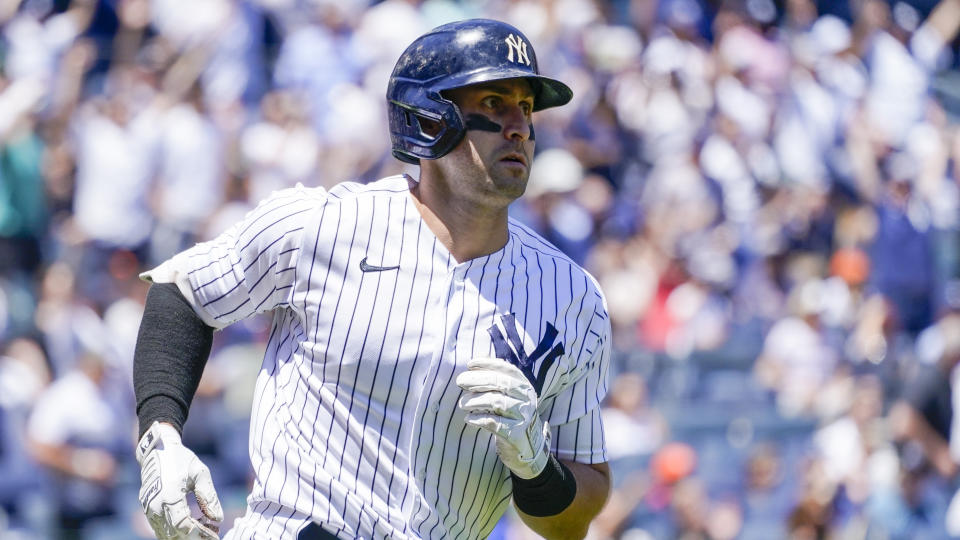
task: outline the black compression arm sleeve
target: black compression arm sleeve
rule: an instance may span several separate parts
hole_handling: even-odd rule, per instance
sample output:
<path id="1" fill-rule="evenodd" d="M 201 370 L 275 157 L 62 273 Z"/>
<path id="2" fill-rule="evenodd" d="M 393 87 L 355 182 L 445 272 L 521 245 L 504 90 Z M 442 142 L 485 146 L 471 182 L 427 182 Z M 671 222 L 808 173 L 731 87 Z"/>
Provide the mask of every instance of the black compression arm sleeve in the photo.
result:
<path id="1" fill-rule="evenodd" d="M 530 479 L 522 479 L 511 473 L 513 485 L 513 493 L 514 501 L 518 509 L 531 516 L 538 517 L 548 517 L 558 514 L 567 508 L 574 500 L 577 490 L 576 480 L 571 471 L 552 454 L 546 467 L 537 477 Z"/>
<path id="2" fill-rule="evenodd" d="M 148 292 L 143 318 L 140 327 L 135 350 L 133 376 L 140 436 L 157 420 L 169 422 L 181 431 L 211 349 L 213 330 L 198 317 L 174 283 L 152 284 Z"/>

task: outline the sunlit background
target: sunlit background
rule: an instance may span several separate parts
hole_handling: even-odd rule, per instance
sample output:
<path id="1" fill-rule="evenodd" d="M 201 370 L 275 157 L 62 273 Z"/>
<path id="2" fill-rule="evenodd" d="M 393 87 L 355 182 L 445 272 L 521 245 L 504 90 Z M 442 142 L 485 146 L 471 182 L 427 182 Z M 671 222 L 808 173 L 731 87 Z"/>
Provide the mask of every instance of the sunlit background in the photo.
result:
<path id="1" fill-rule="evenodd" d="M 376 1 L 358 0 L 0 0 L 0 537 L 4 540 L 72 538 L 114 540 L 151 537 L 138 505 L 139 471 L 132 454 L 136 425 L 131 379 L 132 354 L 147 286 L 136 275 L 184 248 L 217 235 L 271 191 L 297 184 L 328 187 L 343 180 L 368 181 L 412 169 L 390 157 L 384 97 L 388 75 L 403 48 L 423 31 L 452 20 L 480 16 L 498 17 L 519 27 L 533 41 L 542 73 L 567 81 L 576 95 L 570 105 L 538 114 L 537 154 L 528 191 L 513 213 L 595 274 L 605 291 L 614 328 L 614 378 L 604 413 L 616 489 L 590 534 L 594 539 L 921 539 L 960 534 L 960 503 L 951 508 L 960 460 L 960 412 L 954 419 L 951 376 L 960 355 L 960 78 L 957 56 L 960 1 L 679 0 Z M 247 460 L 247 419 L 268 321 L 259 317 L 216 333 L 214 349 L 185 428 L 184 441 L 211 467 L 229 522 L 243 511 L 251 472 Z M 520 540 L 530 535 L 509 513 L 493 537 Z"/>

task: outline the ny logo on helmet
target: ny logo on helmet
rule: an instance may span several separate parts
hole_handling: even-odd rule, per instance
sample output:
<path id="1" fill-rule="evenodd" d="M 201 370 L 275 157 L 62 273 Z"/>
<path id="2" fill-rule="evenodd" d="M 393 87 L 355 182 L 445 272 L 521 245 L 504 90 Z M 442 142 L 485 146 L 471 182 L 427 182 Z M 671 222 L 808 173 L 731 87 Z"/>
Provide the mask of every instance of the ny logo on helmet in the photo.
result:
<path id="1" fill-rule="evenodd" d="M 526 42 L 522 40 L 520 36 L 511 33 L 505 40 L 508 46 L 508 55 L 507 59 L 512 62 L 523 63 L 529 66 L 530 64 L 530 60 L 527 51 L 527 46 Z M 514 60 L 514 52 L 516 52 L 516 60 Z"/>

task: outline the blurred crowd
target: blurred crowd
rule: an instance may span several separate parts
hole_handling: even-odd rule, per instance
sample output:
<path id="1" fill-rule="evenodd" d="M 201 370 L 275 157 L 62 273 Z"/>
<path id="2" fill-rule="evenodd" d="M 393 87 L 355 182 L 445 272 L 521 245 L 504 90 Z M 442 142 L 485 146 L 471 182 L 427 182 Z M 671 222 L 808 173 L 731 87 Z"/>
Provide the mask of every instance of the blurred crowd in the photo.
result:
<path id="1" fill-rule="evenodd" d="M 957 57 L 960 0 L 781 0 L 203 0 L 0 0 L 0 538 L 149 538 L 137 501 L 139 470 L 131 453 L 137 430 L 131 380 L 132 355 L 147 286 L 136 275 L 196 242 L 214 237 L 272 191 L 297 184 L 324 186 L 416 170 L 390 157 L 384 95 L 390 71 L 403 48 L 424 31 L 451 20 L 487 15 L 513 23 L 533 41 L 542 72 L 567 82 L 575 92 L 571 105 L 538 113 L 536 156 L 527 193 L 512 211 L 596 275 L 606 294 L 614 330 L 616 372 L 604 413 L 616 489 L 590 534 L 594 539 L 960 538 L 960 414 L 953 415 L 955 366 L 960 360 L 960 80 Z M 243 510 L 248 481 L 247 414 L 268 321 L 256 318 L 219 332 L 183 437 L 211 468 L 229 520 Z M 514 540 L 528 535 L 509 514 L 493 535 Z"/>

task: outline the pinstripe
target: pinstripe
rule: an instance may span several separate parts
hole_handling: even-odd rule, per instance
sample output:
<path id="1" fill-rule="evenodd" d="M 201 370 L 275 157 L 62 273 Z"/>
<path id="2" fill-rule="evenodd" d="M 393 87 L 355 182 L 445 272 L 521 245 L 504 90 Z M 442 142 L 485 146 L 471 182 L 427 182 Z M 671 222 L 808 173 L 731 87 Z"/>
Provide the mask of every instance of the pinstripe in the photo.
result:
<path id="1" fill-rule="evenodd" d="M 499 293 L 504 263 L 507 257 L 503 256 L 497 266 L 497 273 L 494 282 L 494 299 L 499 298 Z M 495 476 L 491 470 L 489 474 L 480 474 L 487 482 L 487 486 L 484 490 L 484 499 L 488 499 L 490 496 L 489 490 L 494 484 L 493 480 Z M 480 514 L 479 512 L 474 512 L 474 518 L 470 525 L 469 529 L 473 531 Z M 498 460 L 484 460 L 491 463 L 495 469 L 500 462 Z M 491 448 L 487 445 L 487 454 Z M 485 472 L 481 468 L 481 473 Z M 479 435 L 479 431 L 476 433 Z M 468 508 L 472 506 L 471 504 Z"/>
<path id="2" fill-rule="evenodd" d="M 495 524 L 492 520 L 496 517 L 499 518 L 499 514 L 502 514 L 503 510 L 511 497 L 511 494 L 507 494 L 500 498 L 495 505 L 490 507 L 490 509 L 480 530 L 485 531 L 490 531 Z M 500 509 L 494 513 L 493 509 Z"/>
<path id="3" fill-rule="evenodd" d="M 400 356 L 402 352 L 399 347 L 397 356 L 394 360 L 390 380 L 387 391 L 385 402 L 389 404 L 395 385 L 396 377 L 399 365 Z M 377 456 L 374 468 L 373 476 L 376 477 L 379 469 L 380 459 L 380 452 L 382 437 L 377 442 Z M 405 311 L 409 311 L 413 297 L 413 287 L 410 287 L 407 298 Z M 420 261 L 419 253 L 417 251 L 414 261 L 414 276 L 419 269 Z M 402 327 L 400 335 L 405 335 L 409 318 L 405 317 L 402 320 Z M 417 237 L 415 241 L 416 250 L 419 250 L 419 246 L 420 234 L 422 226 L 422 221 L 417 230 Z M 406 222 L 406 212 L 410 205 L 404 205 L 404 222 Z M 399 445 L 399 437 L 393 440 L 395 448 Z M 381 431 L 386 420 L 385 416 L 378 431 Z M 401 239 L 401 252 L 402 250 L 404 236 L 402 234 Z M 386 332 L 381 343 L 381 348 L 386 339 Z M 406 227 L 404 227 L 402 232 L 406 232 Z M 393 477 L 391 473 L 391 484 Z M 425 298 L 429 297 L 429 293 Z"/>
<path id="4" fill-rule="evenodd" d="M 271 211 L 275 210 L 300 202 L 300 194 L 293 190 L 288 190 L 273 199 L 267 201 L 260 206 L 249 213 L 247 217 L 243 231 L 236 235 L 238 238 L 253 226 L 258 220 Z M 215 252 L 216 248 L 216 244 L 206 243 L 197 246 L 186 253 L 189 258 L 198 259 L 209 259 L 209 255 Z M 272 206 L 279 202 L 287 199 L 291 199 L 290 203 L 285 204 L 278 206 Z M 201 270 L 211 264 L 208 264 L 200 267 L 193 268 L 191 273 Z M 232 229 L 223 236 L 228 237 L 233 237 Z M 213 263 L 225 257 L 218 257 L 209 262 Z"/>
<path id="5" fill-rule="evenodd" d="M 372 388 L 376 388 L 376 381 L 383 357 L 383 351 L 387 333 L 386 329 L 382 334 L 381 341 L 377 351 L 379 351 L 373 376 Z M 393 389 L 393 376 L 396 372 L 396 363 L 394 362 L 390 385 L 388 385 L 388 391 L 385 403 L 389 403 L 389 399 Z M 367 410 L 364 416 L 363 425 L 367 425 L 369 417 L 369 409 L 373 396 L 369 395 L 367 401 Z M 388 313 L 392 313 L 394 302 L 399 291 L 396 287 L 391 297 Z M 376 478 L 376 469 L 379 464 L 380 452 L 379 453 L 380 445 L 378 440 L 376 464 L 371 478 Z M 402 254 L 406 227 L 401 227 L 400 251 Z M 390 236 L 389 218 L 388 223 L 384 236 L 384 249 Z M 401 223 L 406 222 L 406 217 L 407 205 L 404 205 L 403 216 Z M 391 523 L 390 508 L 388 504 L 386 520 Z M 372 482 L 369 487 L 371 500 L 373 498 L 374 486 Z M 366 436 L 365 430 L 361 438 L 360 447 L 363 448 L 363 444 Z M 359 461 L 358 466 L 355 475 L 358 479 L 360 475 Z M 380 428 L 377 432 L 382 432 L 383 422 L 381 422 Z M 407 318 L 402 318 L 405 324 Z"/>
<path id="6" fill-rule="evenodd" d="M 237 235 L 238 241 L 260 220 L 267 217 L 271 213 L 291 205 L 302 202 L 298 199 L 293 199 L 288 203 L 270 208 L 252 220 L 248 222 L 246 226 Z M 241 251 L 245 250 L 256 238 L 266 230 L 288 216 L 285 216 L 271 223 L 265 227 L 261 227 L 260 230 L 239 250 Z M 306 210 L 301 210 L 290 215 L 299 214 Z"/>
<path id="7" fill-rule="evenodd" d="M 515 290 L 519 290 L 519 288 L 515 288 L 509 285 L 516 283 L 516 274 L 517 266 L 512 256 L 509 261 L 511 268 L 511 276 L 505 288 L 509 294 L 509 301 L 507 305 L 507 313 L 513 313 L 514 309 L 514 296 Z M 488 524 L 490 518 L 489 515 L 480 530 L 486 530 L 487 522 Z M 501 463 L 499 468 L 502 473 L 503 468 Z M 490 509 L 491 515 L 496 507 Z M 493 487 L 493 482 L 487 487 Z M 499 282 L 499 276 L 498 278 L 498 284 Z"/>
<path id="8" fill-rule="evenodd" d="M 454 332 L 449 332 L 448 319 L 450 315 L 449 311 L 445 311 L 444 316 L 444 335 L 440 342 L 441 346 L 445 348 L 449 333 L 456 336 L 460 322 L 459 313 L 455 314 L 457 328 Z M 429 390 L 426 393 L 428 404 L 433 402 L 432 396 L 436 387 L 436 383 L 439 378 L 442 363 L 437 362 L 435 366 L 431 366 L 431 372 L 433 372 L 435 367 L 436 375 L 431 377 L 431 382 Z M 414 459 L 419 458 L 420 452 L 420 443 L 423 439 L 423 428 L 425 423 L 421 422 L 419 436 L 417 442 L 417 446 L 414 452 Z M 430 459 L 434 446 L 433 441 L 430 440 L 426 453 L 428 464 Z M 415 529 L 420 530 L 432 514 L 428 513 L 426 518 L 421 519 Z M 451 287 L 448 291 L 447 302 L 448 304 L 450 299 L 455 293 Z M 443 392 L 440 397 L 437 401 L 442 401 Z M 446 439 L 446 433 L 443 433 L 444 443 Z M 441 459 L 439 466 L 442 468 L 443 463 Z M 439 501 L 435 500 L 431 502 L 435 504 Z M 419 508 L 415 515 L 419 516 Z M 467 264 L 472 265 L 472 260 Z M 420 509 L 424 508 L 421 504 Z M 447 382 L 449 386 L 449 379 Z"/>
<path id="9" fill-rule="evenodd" d="M 481 480 L 486 480 L 488 488 L 491 484 L 493 476 L 489 474 L 483 474 L 482 470 L 485 462 L 490 462 L 485 458 L 490 449 L 489 445 L 485 447 L 478 444 L 480 432 L 476 431 L 470 448 L 474 449 L 471 455 L 469 466 L 465 474 L 467 479 L 471 478 L 471 473 L 477 458 L 477 450 L 481 452 L 483 456 L 480 466 L 481 472 L 476 482 L 476 487 L 467 509 L 472 508 L 479 492 Z M 507 259 L 505 250 L 496 266 L 497 270 L 496 277 L 492 281 L 494 288 L 494 299 L 499 288 L 503 262 Z M 477 317 L 474 324 L 474 328 L 479 328 L 480 316 L 480 302 L 483 291 L 478 291 L 477 300 Z M 461 495 L 456 514 L 461 515 L 463 504 L 467 499 L 466 491 Z M 476 523 L 476 518 L 468 530 L 465 521 L 461 520 L 461 533 L 469 532 Z M 471 357 L 478 356 L 475 346 L 475 340 L 471 346 Z M 467 425 L 464 423 L 460 433 L 462 439 Z M 482 288 L 484 282 L 482 276 L 477 288 Z M 470 485 L 465 484 L 465 489 Z M 444 521 L 449 514 L 444 516 Z"/>
<path id="10" fill-rule="evenodd" d="M 302 377 L 300 367 L 306 360 L 306 356 L 300 353 L 295 364 L 291 369 L 291 375 L 287 382 L 294 380 L 293 379 L 294 374 L 296 374 L 298 380 L 302 381 Z M 314 255 L 316 254 L 317 246 L 319 239 L 320 232 L 322 229 L 323 221 L 326 215 L 326 205 L 321 210 L 320 218 L 317 227 L 317 237 L 314 243 Z M 303 457 L 298 450 L 299 447 L 295 443 L 292 448 L 298 459 L 296 467 L 296 477 L 301 478 L 301 468 L 303 464 Z M 306 388 L 306 385 L 300 384 L 295 386 L 292 398 L 292 403 L 295 407 L 296 402 L 297 388 L 302 387 Z M 297 489 L 295 497 L 295 500 L 299 501 L 300 497 L 300 490 L 301 484 L 299 481 L 295 483 Z M 299 339 L 294 349 L 294 353 L 298 350 L 303 350 L 303 341 Z M 307 395 L 305 392 L 304 397 L 304 406 L 299 410 L 303 411 L 306 409 Z M 297 247 L 280 252 L 280 256 L 299 248 Z M 312 273 L 315 257 L 312 257 L 310 271 Z M 301 330 L 300 334 L 303 335 L 302 331 L 303 327 L 298 320 L 297 325 Z M 304 307 L 304 314 L 306 311 L 306 299 L 309 295 L 309 294 L 305 296 Z M 296 276 L 297 271 L 296 269 L 298 265 L 294 265 L 293 269 Z M 292 301 L 292 295 L 288 295 L 288 299 Z M 299 440 L 300 434 L 299 432 L 297 435 L 297 440 Z M 293 515 L 293 511 L 291 510 L 289 515 Z M 278 511 L 273 514 L 278 516 Z M 312 359 L 311 361 L 311 370 L 312 368 Z M 282 492 L 280 497 L 277 498 L 282 498 Z M 296 279 L 294 279 L 294 283 L 296 283 Z"/>
<path id="11" fill-rule="evenodd" d="M 270 461 L 270 467 L 263 482 L 263 487 L 264 491 L 268 491 L 270 481 L 273 477 L 272 474 L 275 461 Z M 292 332 L 290 332 L 278 345 L 277 351 L 279 351 L 280 347 L 288 340 Z M 281 491 L 286 478 L 287 467 L 284 467 L 283 472 L 283 479 L 281 482 Z M 273 448 L 271 450 L 271 455 L 275 455 L 277 442 L 281 439 L 277 438 L 274 442 Z M 275 400 L 275 404 L 279 404 L 279 400 Z"/>
<path id="12" fill-rule="evenodd" d="M 328 424 L 327 434 L 324 440 L 323 460 L 319 468 L 325 468 L 327 459 L 329 455 L 329 447 L 330 437 L 335 423 L 334 420 L 335 411 L 331 411 L 331 418 Z M 342 372 L 342 362 L 338 362 L 337 373 L 335 384 L 334 397 L 335 402 L 339 397 L 340 391 L 340 376 Z M 352 234 L 350 244 L 351 248 L 354 244 L 356 239 L 357 226 L 359 221 L 358 219 L 353 222 Z M 341 289 L 338 294 L 336 303 L 333 310 L 334 314 L 338 312 L 342 297 L 343 289 Z M 334 329 L 334 325 L 330 325 L 326 343 L 330 344 Z M 346 272 L 351 258 L 353 254 L 353 250 L 349 249 L 348 254 L 347 263 L 344 268 L 344 272 Z M 328 503 L 326 520 L 329 522 L 331 518 L 332 505 Z M 351 311 L 350 321 L 347 331 L 347 337 L 349 337 L 349 328 L 352 326 L 354 311 Z M 320 408 L 318 405 L 317 414 L 312 425 L 318 425 L 317 420 L 319 417 Z M 333 487 L 329 484 L 326 492 L 330 493 Z M 347 342 L 345 337 L 344 342 L 344 351 Z M 324 373 L 324 380 L 326 383 L 326 374 Z M 316 477 L 316 469 L 313 476 Z M 340 358 L 342 359 L 342 350 Z M 326 362 L 326 356 L 323 361 Z"/>
<path id="13" fill-rule="evenodd" d="M 572 271 L 572 267 L 568 267 L 569 280 L 570 286 L 570 299 L 576 298 L 574 291 L 574 284 Z M 579 316 L 574 317 L 574 335 L 579 337 L 580 325 L 580 319 Z M 571 410 L 568 406 L 567 422 L 571 421 Z M 577 429 L 575 440 L 576 442 L 578 440 L 579 432 L 579 425 L 574 429 Z M 583 312 L 583 298 L 581 295 L 581 303 L 579 313 Z"/>
<path id="14" fill-rule="evenodd" d="M 373 315 L 376 308 L 382 273 L 378 272 L 375 276 L 377 282 L 374 293 L 369 317 L 365 327 L 369 330 L 365 333 L 360 347 L 360 355 L 366 349 L 367 341 L 370 336 L 369 328 L 373 319 Z M 351 386 L 350 403 L 348 409 L 347 415 L 352 416 L 355 400 L 355 392 L 358 378 L 361 370 L 357 369 L 354 376 L 354 380 Z M 387 221 L 388 225 L 385 234 L 384 245 L 389 234 L 389 222 L 391 207 L 388 200 L 387 207 Z M 340 455 L 347 455 L 347 446 L 350 438 L 345 438 Z M 374 197 L 372 203 L 373 203 L 372 220 L 376 218 L 377 214 L 376 209 L 376 202 L 378 198 Z M 367 245 L 369 246 L 373 231 L 373 223 L 368 229 Z M 337 481 L 341 481 L 343 469 L 343 462 L 341 461 L 339 470 L 337 476 Z M 362 451 L 363 446 L 362 442 L 363 438 L 366 434 L 365 430 L 361 436 L 358 450 Z M 374 376 L 374 382 L 376 377 L 376 372 L 379 368 L 380 359 L 378 356 L 376 364 Z M 367 421 L 366 415 L 361 425 L 366 425 Z M 360 462 L 358 461 L 356 473 L 359 473 Z M 354 474 L 353 479 L 359 478 L 359 474 Z M 369 406 L 366 409 L 367 416 L 369 413 Z M 367 402 L 369 403 L 372 398 L 371 395 Z M 353 321 L 351 317 L 351 328 Z M 346 505 L 346 500 L 344 500 L 344 505 Z M 338 383 L 337 388 L 341 387 Z M 344 498 L 346 499 L 346 492 Z"/>
<path id="15" fill-rule="evenodd" d="M 195 293 L 208 286 L 217 283 L 227 276 L 235 274 L 235 268 L 231 266 L 230 269 L 208 282 L 193 289 Z M 222 299 L 237 289 L 238 286 L 244 282 L 244 278 L 240 278 L 234 286 L 219 296 L 205 302 L 201 307 L 206 307 Z"/>
<path id="16" fill-rule="evenodd" d="M 281 241 L 290 234 L 302 231 L 304 227 L 298 227 L 287 231 L 262 248 L 252 259 L 248 265 L 243 268 L 244 273 L 248 270 L 257 262 L 276 244 Z M 286 216 L 274 224 L 307 211 L 308 210 L 303 210 Z M 286 253 L 295 249 L 293 248 L 278 253 L 279 257 Z M 249 243 L 241 249 L 241 252 L 245 251 Z"/>
<path id="17" fill-rule="evenodd" d="M 207 268 L 208 268 L 229 257 L 229 254 L 225 254 L 216 259 L 198 268 L 192 270 L 188 272 L 188 275 L 192 275 Z M 196 289 L 193 290 L 196 291 Z"/>
<path id="18" fill-rule="evenodd" d="M 435 255 L 431 258 L 430 281 L 429 279 L 428 292 L 432 288 L 436 261 L 436 255 L 439 245 L 438 240 L 434 237 L 432 252 Z M 411 446 L 411 451 L 408 457 L 408 467 L 411 477 L 416 466 L 416 453 Z M 420 352 L 423 345 L 423 328 L 422 326 L 418 335 L 417 348 L 417 363 L 422 358 Z M 401 507 L 405 503 L 409 488 L 411 484 L 416 484 L 412 478 L 407 480 L 403 498 L 401 501 Z M 424 314 L 424 318 L 428 312 L 429 300 L 429 296 L 425 297 Z M 406 406 L 408 394 L 404 399 L 403 405 L 401 409 L 404 417 L 407 413 Z M 408 388 L 410 387 L 415 370 L 411 369 L 410 378 L 408 381 Z M 418 509 L 414 516 L 419 510 L 420 499 L 419 498 L 414 501 L 418 504 Z M 444 264 L 444 268 L 449 264 L 449 260 Z"/>
<path id="19" fill-rule="evenodd" d="M 466 431 L 467 424 L 465 422 L 461 424 L 459 433 L 455 438 L 460 441 L 457 445 L 456 458 L 453 464 L 459 464 L 463 438 Z M 450 479 L 449 487 L 447 491 L 452 496 L 454 492 L 454 486 L 457 472 L 463 469 L 462 467 L 456 466 L 453 473 L 449 475 Z M 431 528 L 429 536 L 432 536 L 433 531 L 437 525 L 444 523 L 449 516 L 452 505 L 450 505 L 442 518 L 439 518 L 437 523 Z M 477 293 L 477 315 L 472 328 L 479 328 L 480 312 L 480 305 L 481 295 Z M 482 286 L 484 280 L 483 278 L 486 272 L 486 265 L 483 266 L 478 284 L 478 288 Z M 470 357 L 475 357 L 475 340 L 471 340 Z M 443 477 L 443 468 L 444 464 L 441 460 L 440 468 L 437 472 L 437 477 Z M 450 431 L 450 424 L 454 418 L 452 413 L 446 427 L 445 434 Z M 473 460 L 471 455 L 470 465 L 465 473 L 467 478 L 469 478 L 469 473 L 473 466 Z M 474 443 L 478 439 L 479 432 L 474 432 Z M 450 379 L 447 383 L 447 388 L 450 388 Z M 463 494 L 461 494 L 460 501 L 463 502 Z M 464 287 L 464 296 L 466 296 L 466 287 Z M 451 371 L 451 380 L 453 376 L 453 371 Z M 507 255 L 504 253 L 503 258 Z"/>
<path id="20" fill-rule="evenodd" d="M 436 256 L 437 241 L 434 237 L 431 248 L 430 269 L 429 278 L 427 284 L 427 293 L 424 298 L 423 316 L 425 320 L 429 303 L 430 294 L 433 284 Z M 400 505 L 402 509 L 406 502 L 406 498 L 409 492 L 410 485 L 414 483 L 411 478 L 415 464 L 413 461 L 414 457 L 411 452 L 407 457 L 407 469 L 408 477 L 404 483 L 404 491 Z M 417 346 L 414 364 L 409 371 L 406 387 L 410 389 L 417 362 L 421 359 L 420 351 L 423 344 L 424 326 L 421 326 L 417 339 Z M 408 417 L 407 408 L 407 400 L 410 394 L 406 392 L 401 405 L 401 426 L 404 419 Z M 392 492 L 393 481 L 395 477 L 395 469 L 392 469 L 390 481 L 388 485 L 388 491 Z M 398 428 L 398 437 L 394 452 L 394 460 L 400 445 L 399 434 L 403 432 Z M 422 221 L 418 229 L 418 239 L 423 227 Z M 417 266 L 419 266 L 419 248 L 417 254 Z M 409 531 L 409 527 L 405 525 L 405 531 Z M 411 296 L 414 291 L 411 287 Z M 407 327 L 405 322 L 404 329 Z"/>
<path id="21" fill-rule="evenodd" d="M 310 268 L 306 280 L 306 293 L 303 298 L 303 313 L 306 318 L 309 312 L 308 308 L 311 297 L 311 289 L 314 283 L 313 275 L 318 257 L 318 251 L 323 228 L 323 222 L 326 216 L 326 205 L 317 226 L 317 235 L 314 243 L 313 254 L 310 260 Z M 316 344 L 320 330 L 319 319 L 321 310 L 331 269 L 331 263 L 333 255 L 332 251 L 324 266 L 326 270 L 322 283 L 321 291 L 316 300 L 318 306 L 316 319 L 314 323 L 311 341 Z M 335 245 L 339 234 L 342 214 L 338 207 L 337 218 L 337 224 L 334 230 L 333 242 Z M 316 360 L 313 347 L 310 347 L 310 356 L 311 376 L 315 374 Z M 316 508 L 316 499 L 317 492 L 315 488 L 311 493 L 311 511 Z M 306 406 L 301 411 L 301 417 L 297 424 L 301 426 L 306 410 Z M 320 403 L 318 398 L 317 403 L 317 415 L 319 417 Z M 305 386 L 304 387 L 305 394 L 309 389 Z M 316 471 L 315 467 L 313 473 L 315 478 Z M 302 435 L 302 431 L 298 434 L 298 438 Z M 297 395 L 295 389 L 293 397 Z"/>

